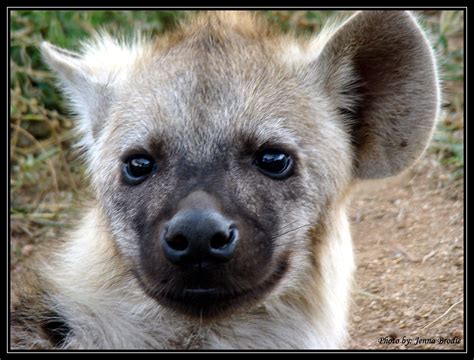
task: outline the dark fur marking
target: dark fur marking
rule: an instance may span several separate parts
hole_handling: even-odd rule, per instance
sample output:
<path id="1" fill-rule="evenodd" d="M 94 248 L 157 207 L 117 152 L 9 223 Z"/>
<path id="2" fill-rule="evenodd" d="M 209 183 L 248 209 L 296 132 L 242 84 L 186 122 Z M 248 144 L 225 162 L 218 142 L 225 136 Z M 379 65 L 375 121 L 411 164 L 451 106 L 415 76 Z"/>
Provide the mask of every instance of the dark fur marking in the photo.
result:
<path id="1" fill-rule="evenodd" d="M 42 329 L 46 334 L 50 342 L 56 347 L 60 347 L 65 341 L 67 337 L 71 331 L 71 329 L 64 318 L 55 312 L 50 312 L 46 317 L 47 320 L 41 325 Z"/>

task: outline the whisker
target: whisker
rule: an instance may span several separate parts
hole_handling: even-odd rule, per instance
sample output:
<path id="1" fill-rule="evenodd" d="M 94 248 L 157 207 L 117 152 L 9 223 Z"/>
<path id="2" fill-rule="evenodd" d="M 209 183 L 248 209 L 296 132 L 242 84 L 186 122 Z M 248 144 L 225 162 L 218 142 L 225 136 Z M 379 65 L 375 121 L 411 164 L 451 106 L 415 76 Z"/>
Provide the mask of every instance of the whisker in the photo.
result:
<path id="1" fill-rule="evenodd" d="M 277 232 L 281 231 L 298 222 L 302 220 L 296 219 L 298 220 L 295 220 L 281 227 L 277 230 Z"/>
<path id="2" fill-rule="evenodd" d="M 306 227 L 310 227 L 313 225 L 309 224 L 305 224 L 301 226 L 300 226 L 285 232 L 274 237 L 272 237 L 272 240 L 274 240 L 278 238 L 288 234 L 292 232 L 294 232 Z M 274 244 L 272 245 L 273 249 L 290 244 L 295 244 L 302 240 L 302 238 L 296 238 L 298 239 L 294 239 L 286 241 L 282 243 Z"/>
<path id="3" fill-rule="evenodd" d="M 274 240 L 282 236 L 286 235 L 290 233 L 298 230 L 305 227 L 310 227 L 313 225 L 309 224 L 304 224 L 302 225 L 297 227 L 284 232 L 275 236 L 270 239 L 273 240 Z"/>

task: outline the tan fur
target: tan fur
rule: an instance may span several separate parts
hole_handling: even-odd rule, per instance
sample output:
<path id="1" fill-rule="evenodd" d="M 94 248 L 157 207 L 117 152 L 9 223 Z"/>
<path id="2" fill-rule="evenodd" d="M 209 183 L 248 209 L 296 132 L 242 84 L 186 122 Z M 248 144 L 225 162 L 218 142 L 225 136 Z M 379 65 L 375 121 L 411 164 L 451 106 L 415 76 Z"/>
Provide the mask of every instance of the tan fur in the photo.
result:
<path id="1" fill-rule="evenodd" d="M 157 39 L 139 38 L 129 42 L 100 33 L 84 45 L 80 54 L 72 54 L 44 42 L 42 49 L 45 60 L 56 72 L 78 118 L 78 128 L 96 198 L 75 230 L 46 260 L 32 265 L 37 279 L 18 292 L 20 301 L 12 315 L 13 348 L 115 349 L 326 349 L 344 347 L 354 260 L 346 209 L 353 180 L 393 176 L 412 164 L 426 149 L 438 111 L 439 91 L 433 54 L 424 35 L 409 12 L 359 12 L 339 26 L 332 26 L 315 39 L 300 39 L 278 33 L 256 14 L 243 12 L 206 12 L 188 20 L 172 32 Z M 165 262 L 156 244 L 154 231 L 194 194 L 209 196 L 223 214 L 236 210 L 258 222 L 270 235 L 271 245 L 259 245 L 252 223 L 241 220 L 242 235 L 235 257 L 223 273 L 237 290 L 255 286 L 255 296 L 233 311 L 210 319 L 189 316 L 161 303 L 160 294 L 169 290 L 176 271 Z M 269 179 L 253 168 L 251 153 L 269 145 L 284 148 L 296 156 L 296 174 L 284 180 Z M 120 171 L 129 149 L 156 154 L 159 170 L 141 186 L 124 186 Z M 279 272 L 274 269 L 283 258 L 288 260 L 282 276 L 268 291 L 257 292 L 260 286 Z M 57 329 L 63 332 L 58 339 L 54 336 Z"/>

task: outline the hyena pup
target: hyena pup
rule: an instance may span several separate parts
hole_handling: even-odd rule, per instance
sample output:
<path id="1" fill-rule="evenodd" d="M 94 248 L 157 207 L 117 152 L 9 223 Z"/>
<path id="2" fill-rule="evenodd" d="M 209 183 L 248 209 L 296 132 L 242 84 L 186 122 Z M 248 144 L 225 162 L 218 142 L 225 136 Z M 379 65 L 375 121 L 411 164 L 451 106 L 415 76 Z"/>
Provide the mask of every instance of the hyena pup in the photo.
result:
<path id="1" fill-rule="evenodd" d="M 359 11 L 338 26 L 331 26 L 312 39 L 275 32 L 258 14 L 239 12 L 204 12 L 182 23 L 176 30 L 157 39 L 136 36 L 133 40 L 117 40 L 103 33 L 86 42 L 78 53 L 61 49 L 46 42 L 40 45 L 45 60 L 56 73 L 76 115 L 95 199 L 73 232 L 40 258 L 22 286 L 12 318 L 12 348 L 71 349 L 274 349 L 278 348 L 323 349 L 344 347 L 354 260 L 346 209 L 350 186 L 357 180 L 383 178 L 397 174 L 417 161 L 428 144 L 438 112 L 439 92 L 434 56 L 427 40 L 412 14 L 402 11 Z"/>

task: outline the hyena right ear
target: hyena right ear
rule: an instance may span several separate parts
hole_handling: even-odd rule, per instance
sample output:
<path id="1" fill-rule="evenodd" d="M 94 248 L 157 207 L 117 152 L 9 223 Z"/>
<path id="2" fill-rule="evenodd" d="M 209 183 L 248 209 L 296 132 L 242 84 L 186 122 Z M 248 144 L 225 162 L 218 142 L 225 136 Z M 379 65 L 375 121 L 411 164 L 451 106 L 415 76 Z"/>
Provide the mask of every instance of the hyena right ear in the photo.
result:
<path id="1" fill-rule="evenodd" d="M 354 177 L 364 179 L 385 177 L 394 175 L 413 164 L 424 151 L 430 139 L 439 107 L 439 88 L 434 56 L 426 38 L 413 16 L 407 11 L 360 11 L 350 18 L 332 34 L 309 66 L 312 79 L 317 79 L 319 88 L 323 88 L 347 119 L 347 125 L 354 149 Z"/>
<path id="2" fill-rule="evenodd" d="M 41 50 L 43 57 L 51 69 L 56 72 L 62 86 L 63 91 L 68 98 L 73 110 L 79 117 L 77 125 L 82 137 L 81 141 L 84 148 L 89 149 L 93 146 L 94 140 L 94 135 L 100 127 L 101 121 L 105 117 L 108 106 L 107 101 L 107 93 L 111 91 L 107 89 L 107 81 L 102 81 L 94 77 L 94 70 L 85 59 L 83 55 L 62 49 L 44 41 L 41 45 Z"/>
<path id="3" fill-rule="evenodd" d="M 106 34 L 97 34 L 90 42 L 83 44 L 80 54 L 59 48 L 47 42 L 43 42 L 40 47 L 43 58 L 47 63 L 57 74 L 63 89 L 69 100 L 73 109 L 79 117 L 78 128 L 82 136 L 82 145 L 87 149 L 93 147 L 96 138 L 107 116 L 110 104 L 114 95 L 114 90 L 131 69 L 139 54 L 137 49 L 113 39 Z"/>

